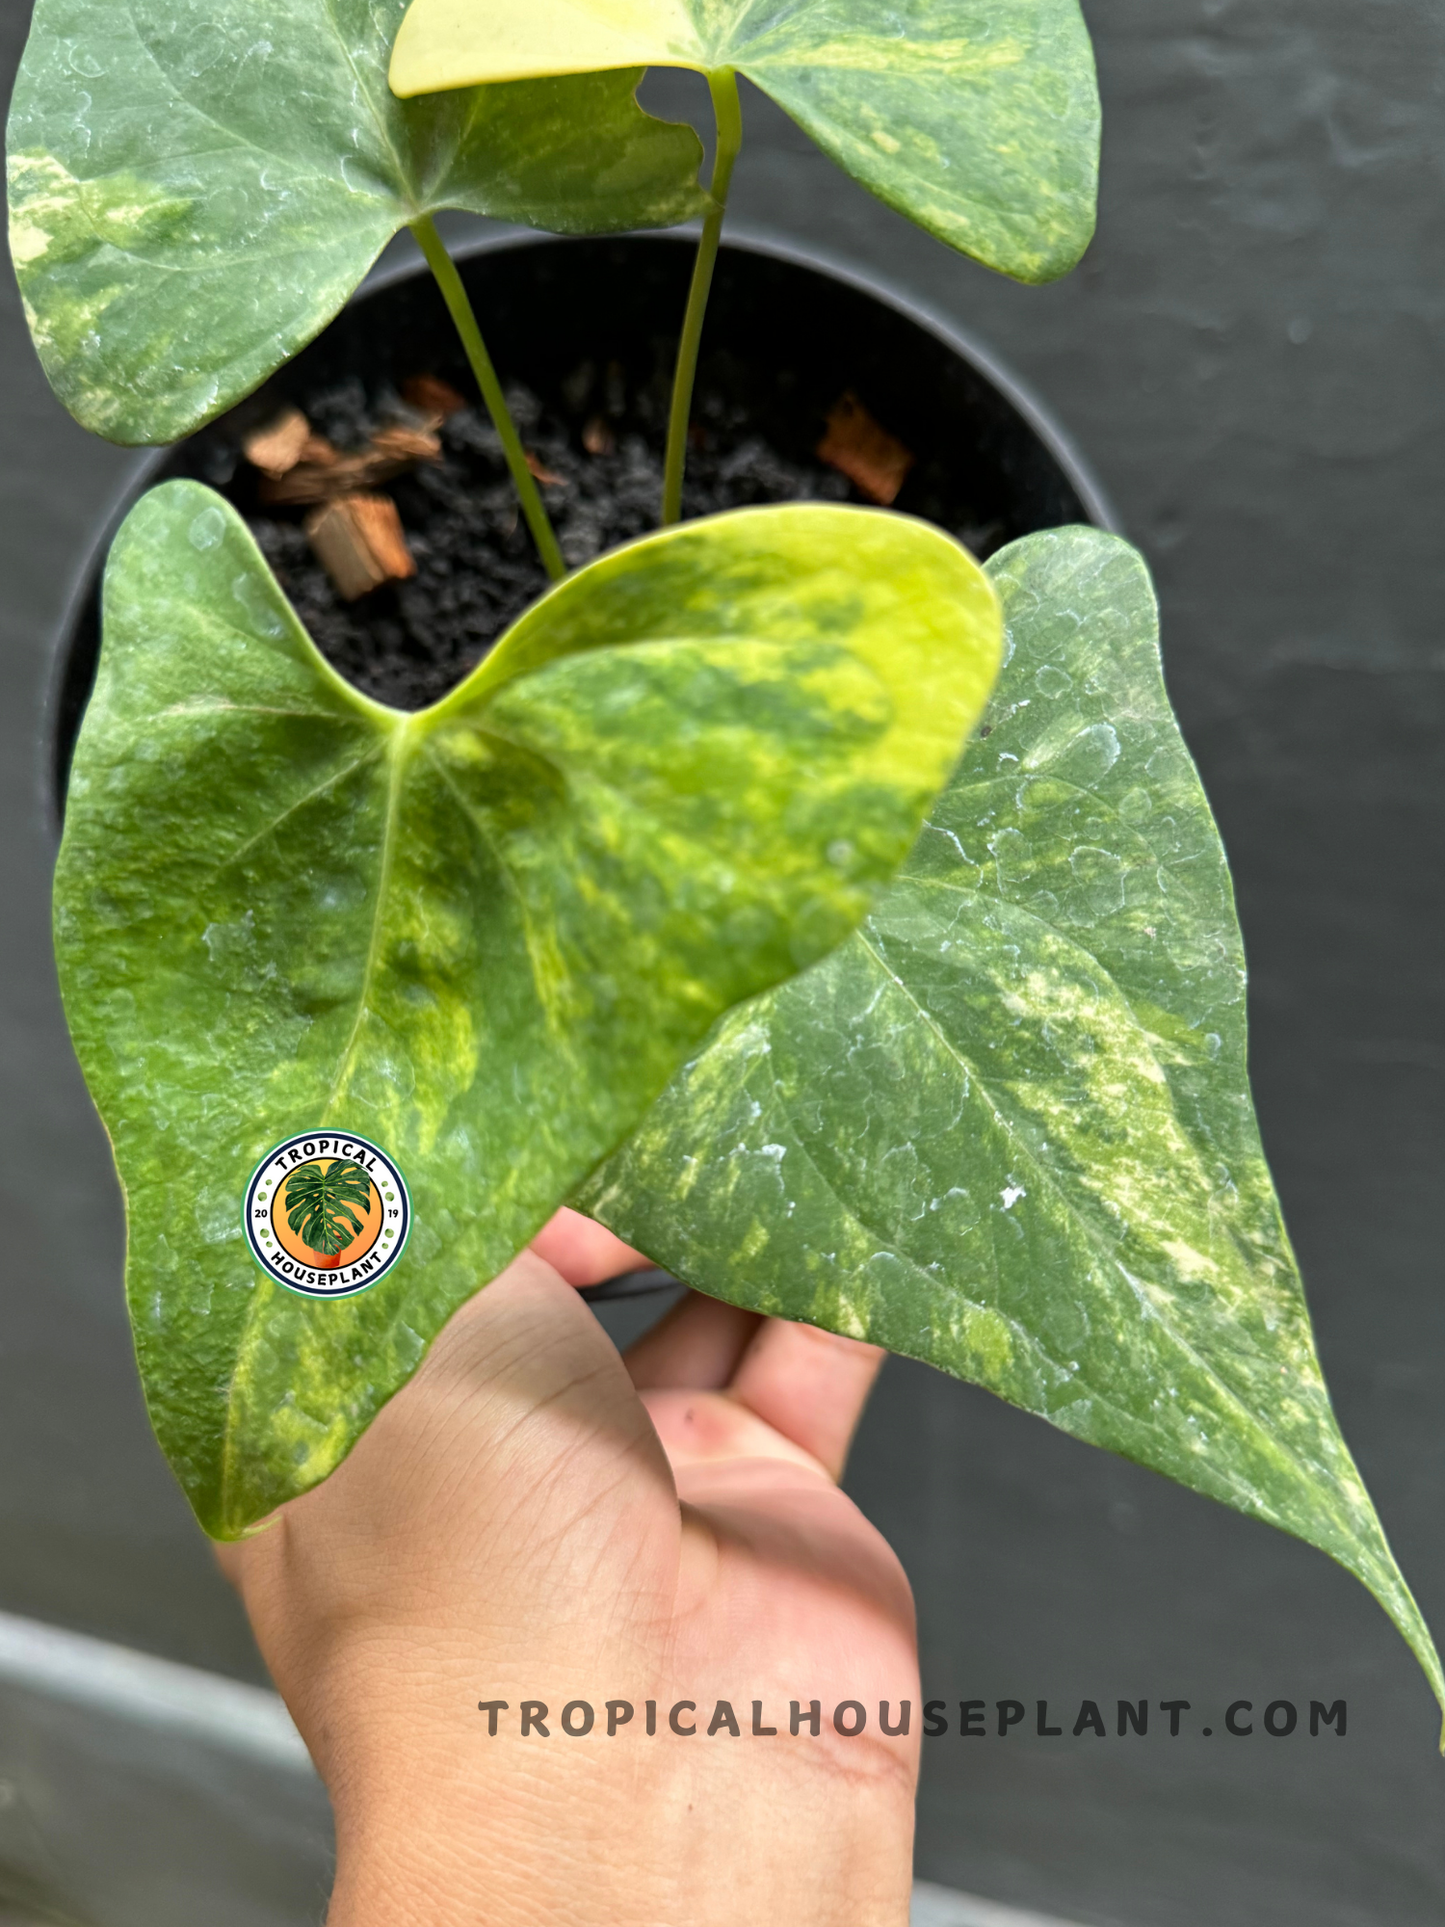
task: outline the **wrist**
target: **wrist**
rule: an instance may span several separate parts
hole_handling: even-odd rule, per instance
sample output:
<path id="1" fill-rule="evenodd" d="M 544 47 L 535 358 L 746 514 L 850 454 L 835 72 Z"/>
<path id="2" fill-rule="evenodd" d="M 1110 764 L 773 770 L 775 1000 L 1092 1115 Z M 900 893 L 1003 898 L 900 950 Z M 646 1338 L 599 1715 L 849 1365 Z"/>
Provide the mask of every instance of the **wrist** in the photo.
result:
<path id="1" fill-rule="evenodd" d="M 844 1775 L 807 1741 L 740 1741 L 725 1750 L 671 1737 L 605 1752 L 584 1742 L 544 1747 L 498 1737 L 485 1751 L 459 1733 L 447 1747 L 415 1746 L 392 1746 L 386 1765 L 340 1769 L 334 1789 L 339 1867 L 327 1927 L 476 1927 L 530 1927 L 555 1918 L 575 1927 L 655 1927 L 658 1921 L 686 1921 L 689 1927 L 734 1927 L 739 1918 L 786 1919 L 791 1927 L 906 1927 L 911 1883 L 913 1776 L 896 1760 L 869 1761 L 876 1770 Z M 759 1745 L 789 1749 L 767 1774 L 749 1756 Z"/>

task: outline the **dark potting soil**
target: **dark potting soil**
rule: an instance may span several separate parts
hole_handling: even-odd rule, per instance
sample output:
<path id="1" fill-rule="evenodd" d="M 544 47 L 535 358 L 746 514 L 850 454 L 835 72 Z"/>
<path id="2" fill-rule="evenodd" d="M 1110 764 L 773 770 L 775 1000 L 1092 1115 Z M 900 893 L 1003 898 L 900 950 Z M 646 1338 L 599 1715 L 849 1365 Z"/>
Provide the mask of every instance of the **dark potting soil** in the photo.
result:
<path id="1" fill-rule="evenodd" d="M 318 648 L 340 673 L 374 699 L 410 710 L 435 702 L 467 674 L 548 583 L 516 499 L 496 432 L 478 406 L 450 416 L 440 431 L 443 458 L 383 485 L 396 502 L 418 571 L 414 578 L 347 604 L 338 597 L 302 530 L 306 511 L 261 507 L 254 472 L 237 459 L 234 441 L 198 450 L 197 468 L 233 498 Z M 565 558 L 574 567 L 656 528 L 660 509 L 668 393 L 662 378 L 630 389 L 621 367 L 585 363 L 567 375 L 550 405 L 522 386 L 509 389 L 510 404 L 527 449 L 551 477 L 541 489 Z M 683 513 L 689 518 L 747 506 L 800 501 L 861 501 L 846 477 L 823 463 L 781 454 L 736 392 L 735 370 L 716 383 L 700 380 L 689 454 Z M 298 399 L 314 428 L 343 452 L 362 448 L 377 428 L 412 417 L 393 390 L 369 394 L 358 377 Z M 997 530 L 973 524 L 952 530 L 982 558 L 998 543 Z"/>

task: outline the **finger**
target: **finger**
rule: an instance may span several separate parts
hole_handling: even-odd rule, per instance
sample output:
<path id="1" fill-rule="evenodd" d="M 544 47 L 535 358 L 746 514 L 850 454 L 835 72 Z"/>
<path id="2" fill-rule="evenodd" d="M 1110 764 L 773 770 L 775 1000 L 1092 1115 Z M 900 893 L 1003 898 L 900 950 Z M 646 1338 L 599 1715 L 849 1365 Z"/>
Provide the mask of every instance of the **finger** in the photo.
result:
<path id="1" fill-rule="evenodd" d="M 596 1284 L 633 1270 L 646 1269 L 651 1262 L 597 1222 L 569 1208 L 561 1208 L 532 1242 L 530 1249 L 561 1274 L 569 1284 L 579 1287 Z"/>
<path id="2" fill-rule="evenodd" d="M 626 1352 L 624 1358 L 637 1390 L 674 1388 L 717 1391 L 727 1386 L 763 1320 L 756 1314 L 691 1291 L 656 1326 Z"/>
<path id="3" fill-rule="evenodd" d="M 728 1389 L 731 1396 L 841 1479 L 851 1441 L 886 1353 L 881 1349 L 805 1325 L 770 1319 L 761 1327 L 744 1354 Z"/>

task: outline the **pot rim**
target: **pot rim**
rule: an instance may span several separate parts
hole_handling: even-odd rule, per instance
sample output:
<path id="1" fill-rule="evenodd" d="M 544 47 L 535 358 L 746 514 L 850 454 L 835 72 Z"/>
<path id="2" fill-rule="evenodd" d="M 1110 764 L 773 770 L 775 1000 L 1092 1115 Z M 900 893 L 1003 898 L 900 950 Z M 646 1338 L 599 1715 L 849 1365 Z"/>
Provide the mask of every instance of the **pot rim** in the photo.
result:
<path id="1" fill-rule="evenodd" d="M 767 228 L 743 222 L 728 223 L 721 247 L 813 270 L 867 296 L 914 323 L 976 369 L 1010 403 L 1061 468 L 1093 526 L 1122 537 L 1126 533 L 1114 504 L 1078 447 L 1034 393 L 987 345 L 931 304 L 892 285 L 830 250 L 802 245 Z M 700 229 L 695 221 L 673 229 L 631 231 L 619 236 L 563 236 L 515 225 L 447 242 L 455 259 L 465 260 L 505 248 L 562 243 L 568 245 L 611 239 L 648 241 L 695 246 Z M 374 266 L 352 299 L 389 287 L 411 275 L 422 256 L 408 247 Z"/>
<path id="2" fill-rule="evenodd" d="M 827 249 L 804 246 L 762 227 L 741 223 L 729 227 L 722 247 L 813 270 L 873 299 L 922 328 L 976 370 L 1005 398 L 1059 465 L 1093 525 L 1120 536 L 1124 529 L 1109 497 L 1073 441 L 1034 394 L 989 348 L 929 303 L 905 293 Z M 108 500 L 96 534 L 73 571 L 59 620 L 52 632 L 41 710 L 39 778 L 47 823 L 57 839 L 63 826 L 56 803 L 55 743 L 65 667 L 63 644 L 74 630 L 96 574 L 133 502 L 186 438 L 144 450 L 117 483 Z M 447 240 L 449 250 L 458 262 L 513 248 L 614 240 L 695 246 L 699 227 L 692 223 L 669 230 L 635 230 L 618 236 L 562 236 L 529 227 L 504 225 Z M 426 265 L 418 248 L 404 229 L 367 273 L 342 309 L 412 277 Z"/>

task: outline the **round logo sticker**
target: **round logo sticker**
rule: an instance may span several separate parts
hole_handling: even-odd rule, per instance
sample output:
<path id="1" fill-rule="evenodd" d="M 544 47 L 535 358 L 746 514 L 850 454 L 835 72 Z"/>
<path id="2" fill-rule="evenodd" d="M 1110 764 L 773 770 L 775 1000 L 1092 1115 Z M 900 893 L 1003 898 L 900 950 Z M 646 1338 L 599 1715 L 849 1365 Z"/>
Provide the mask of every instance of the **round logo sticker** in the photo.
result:
<path id="1" fill-rule="evenodd" d="M 267 1276 L 288 1290 L 314 1298 L 346 1298 L 375 1286 L 397 1262 L 406 1244 L 412 1222 L 409 1195 L 398 1166 L 378 1146 L 354 1134 L 327 1132 L 294 1136 L 273 1149 L 258 1166 L 247 1187 L 243 1223 L 251 1252 Z"/>

